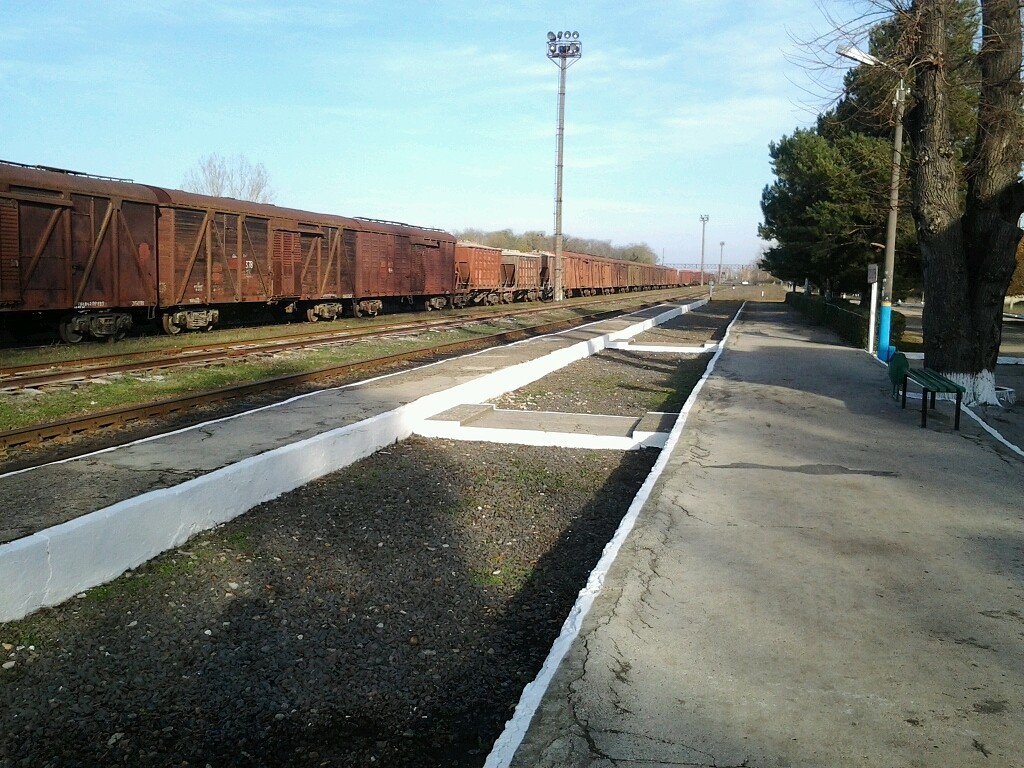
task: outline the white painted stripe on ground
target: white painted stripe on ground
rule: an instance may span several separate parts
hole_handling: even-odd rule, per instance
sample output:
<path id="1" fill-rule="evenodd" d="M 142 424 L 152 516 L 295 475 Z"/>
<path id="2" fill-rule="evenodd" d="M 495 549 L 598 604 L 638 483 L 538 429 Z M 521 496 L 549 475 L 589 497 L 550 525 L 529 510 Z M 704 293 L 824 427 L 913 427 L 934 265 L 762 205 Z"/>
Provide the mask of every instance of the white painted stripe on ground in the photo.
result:
<path id="1" fill-rule="evenodd" d="M 45 606 L 56 605 L 82 591 L 111 580 L 168 549 L 178 546 L 195 534 L 225 522 L 262 503 L 352 463 L 389 444 L 408 437 L 423 420 L 461 404 L 479 402 L 535 381 L 548 373 L 602 349 L 611 337 L 626 338 L 706 303 L 706 299 L 690 305 L 675 306 L 657 316 L 608 335 L 574 344 L 532 360 L 493 372 L 447 390 L 431 394 L 386 413 L 253 456 L 169 488 L 163 488 L 126 500 L 0 546 L 0 622 L 15 620 Z M 265 410 L 268 406 L 214 421 L 224 421 Z"/>
<path id="2" fill-rule="evenodd" d="M 603 586 L 604 580 L 622 545 L 632 529 L 656 482 L 662 473 L 683 431 L 687 417 L 725 348 L 725 344 L 744 307 L 744 303 L 726 331 L 717 351 L 709 362 L 704 374 L 695 386 L 683 407 L 662 452 L 622 520 L 613 537 L 605 547 L 599 561 L 591 573 L 587 583 L 580 593 L 536 678 L 524 688 L 514 713 L 488 755 L 484 768 L 508 768 L 526 733 L 532 719 L 561 662 L 578 634 L 584 620 Z"/>
<path id="3" fill-rule="evenodd" d="M 963 411 L 976 421 L 980 425 L 982 429 L 988 432 L 992 437 L 1018 455 L 1024 458 L 1024 450 L 1007 439 L 998 431 L 983 420 L 980 416 L 976 414 L 968 407 L 964 407 Z"/>
<path id="4" fill-rule="evenodd" d="M 198 431 L 220 423 L 250 416 L 263 411 L 282 407 L 307 398 L 330 392 L 368 385 L 385 379 L 420 370 L 424 370 L 443 364 L 447 360 L 440 360 L 419 366 L 333 387 L 296 395 L 285 400 L 250 409 L 234 414 L 209 420 L 188 426 L 82 454 L 0 474 L 0 480 L 10 476 L 26 473 L 46 467 L 59 465 L 108 453 L 191 431 Z M 485 349 L 471 352 L 454 359 L 469 358 L 489 351 Z M 546 338 L 546 335 L 534 338 Z M 528 339 L 514 343 L 532 340 Z"/>
<path id="5" fill-rule="evenodd" d="M 719 344 L 710 344 L 698 347 L 694 346 L 647 345 L 616 342 L 608 345 L 610 349 L 669 354 L 701 354 L 716 350 Z"/>
<path id="6" fill-rule="evenodd" d="M 667 433 L 636 433 L 631 437 L 543 431 L 539 430 L 510 429 L 464 426 L 451 422 L 428 420 L 416 426 L 416 433 L 425 437 L 467 441 L 478 441 L 505 444 L 585 449 L 626 451 L 649 447 L 662 448 L 667 440 Z"/>

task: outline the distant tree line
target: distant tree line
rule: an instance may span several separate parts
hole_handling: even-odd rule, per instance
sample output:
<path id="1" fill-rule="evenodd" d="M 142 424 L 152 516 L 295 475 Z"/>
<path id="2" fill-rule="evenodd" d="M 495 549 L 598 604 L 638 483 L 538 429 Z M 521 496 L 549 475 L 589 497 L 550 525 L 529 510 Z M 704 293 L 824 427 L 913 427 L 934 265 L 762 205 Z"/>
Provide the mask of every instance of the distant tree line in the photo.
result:
<path id="1" fill-rule="evenodd" d="M 554 250 L 554 237 L 542 231 L 528 231 L 517 234 L 510 229 L 488 232 L 476 229 L 470 228 L 453 232 L 458 239 L 491 247 L 525 252 Z M 581 238 L 563 235 L 563 250 L 642 263 L 653 264 L 657 263 L 657 257 L 652 248 L 645 243 L 614 246 L 611 241 Z"/>

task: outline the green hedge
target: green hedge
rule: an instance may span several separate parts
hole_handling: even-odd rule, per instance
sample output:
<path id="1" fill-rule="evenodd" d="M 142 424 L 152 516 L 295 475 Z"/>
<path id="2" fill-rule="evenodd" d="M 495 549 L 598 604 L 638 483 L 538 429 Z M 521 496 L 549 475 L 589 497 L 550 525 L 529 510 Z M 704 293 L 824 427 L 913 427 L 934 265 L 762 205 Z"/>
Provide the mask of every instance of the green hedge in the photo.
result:
<path id="1" fill-rule="evenodd" d="M 798 309 L 814 323 L 827 326 L 852 345 L 863 348 L 867 348 L 867 338 L 869 318 L 868 309 L 843 300 L 827 302 L 821 297 L 797 292 L 788 292 L 785 301 Z M 906 317 L 899 312 L 892 310 L 890 336 L 893 345 L 898 346 L 906 326 Z"/>

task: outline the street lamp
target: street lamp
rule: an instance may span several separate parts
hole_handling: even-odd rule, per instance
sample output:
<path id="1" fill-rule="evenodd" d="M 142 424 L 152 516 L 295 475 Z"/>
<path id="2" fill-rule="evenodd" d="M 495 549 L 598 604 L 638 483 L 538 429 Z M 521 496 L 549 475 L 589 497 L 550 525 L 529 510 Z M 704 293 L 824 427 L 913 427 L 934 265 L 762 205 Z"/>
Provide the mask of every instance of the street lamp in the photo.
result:
<path id="1" fill-rule="evenodd" d="M 554 298 L 557 302 L 563 298 L 563 275 L 562 252 L 563 248 L 562 215 L 563 140 L 564 134 L 564 114 L 566 79 L 566 71 L 582 54 L 582 44 L 576 31 L 554 32 L 548 31 L 547 36 L 547 57 L 560 67 L 557 127 L 556 187 L 555 198 L 555 250 L 553 284 Z"/>
<path id="2" fill-rule="evenodd" d="M 700 277 L 700 285 L 704 286 L 704 265 L 705 243 L 705 232 L 706 224 L 709 220 L 709 216 L 703 213 L 699 218 L 702 225 L 701 252 Z"/>
<path id="3" fill-rule="evenodd" d="M 902 75 L 896 69 L 870 54 L 864 52 L 853 46 L 839 46 L 835 53 L 867 66 L 880 66 L 900 76 L 894 99 L 895 123 L 893 142 L 893 155 L 885 249 L 884 280 L 883 279 L 881 306 L 879 317 L 878 350 L 877 355 L 880 360 L 887 362 L 895 350 L 890 344 L 892 293 L 894 274 L 894 260 L 903 136 L 903 124 L 906 90 Z"/>
<path id="4" fill-rule="evenodd" d="M 720 245 L 720 257 L 717 276 L 716 283 L 717 285 L 721 286 L 722 280 L 722 268 L 725 242 L 721 240 Z"/>

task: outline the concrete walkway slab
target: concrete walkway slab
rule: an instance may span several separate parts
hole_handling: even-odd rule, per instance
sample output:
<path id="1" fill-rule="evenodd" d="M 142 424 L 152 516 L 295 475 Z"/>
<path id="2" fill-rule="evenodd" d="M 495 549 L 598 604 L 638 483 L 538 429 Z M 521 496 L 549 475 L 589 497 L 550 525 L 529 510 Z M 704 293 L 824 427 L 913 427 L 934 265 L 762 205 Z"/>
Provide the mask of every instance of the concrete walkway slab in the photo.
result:
<path id="1" fill-rule="evenodd" d="M 425 437 L 510 444 L 573 447 L 612 450 L 635 450 L 645 447 L 662 448 L 665 444 L 676 414 L 650 413 L 640 417 L 594 414 L 498 409 L 491 404 L 463 404 L 418 423 L 416 433 Z"/>
<path id="2" fill-rule="evenodd" d="M 890 399 L 886 372 L 861 351 L 841 346 L 826 332 L 808 327 L 784 305 L 748 305 L 686 424 L 679 443 L 549 688 L 511 764 L 521 768 L 541 766 L 1023 766 L 1024 729 L 1024 465 L 968 420 L 954 433 L 947 403 L 923 430 L 915 412 Z"/>

